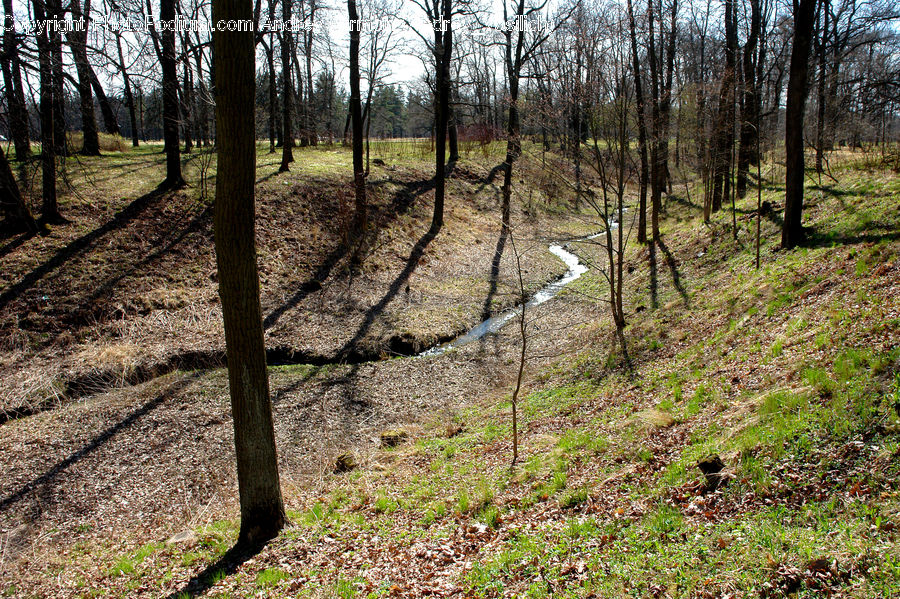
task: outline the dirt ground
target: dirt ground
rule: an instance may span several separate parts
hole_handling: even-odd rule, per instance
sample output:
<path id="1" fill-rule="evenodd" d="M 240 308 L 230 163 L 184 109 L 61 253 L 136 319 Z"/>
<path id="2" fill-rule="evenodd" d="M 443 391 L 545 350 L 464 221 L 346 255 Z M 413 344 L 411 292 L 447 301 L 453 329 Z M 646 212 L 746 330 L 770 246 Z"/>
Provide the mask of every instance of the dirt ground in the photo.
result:
<path id="1" fill-rule="evenodd" d="M 0 251 L 0 383 L 3 420 L 0 442 L 0 564 L 26 574 L 28 562 L 56 543 L 103 538 L 158 539 L 222 516 L 235 507 L 236 487 L 227 377 L 221 365 L 222 335 L 215 276 L 210 207 L 192 188 L 164 196 L 132 183 L 137 197 L 117 198 L 114 173 L 99 181 L 100 163 L 91 181 L 97 197 L 66 196 L 62 210 L 73 223 L 55 229 L 48 237 L 9 237 Z M 450 182 L 445 228 L 434 241 L 424 236 L 431 214 L 431 190 L 425 165 L 389 166 L 373 174 L 371 226 L 360 263 L 353 263 L 342 243 L 341 227 L 351 200 L 349 179 L 315 176 L 299 167 L 289 175 L 275 177 L 263 161 L 258 196 L 258 244 L 267 348 L 285 361 L 346 362 L 347 355 L 384 359 L 353 364 L 287 365 L 271 368 L 271 384 L 282 476 L 286 493 L 330 472 L 336 455 L 351 450 L 364 459 L 385 428 L 441 426 L 474 398 L 505 392 L 513 374 L 517 340 L 509 330 L 440 357 L 387 359 L 394 354 L 416 352 L 468 328 L 516 300 L 510 245 L 499 263 L 493 263 L 500 231 L 496 170 L 469 164 L 456 169 Z M 545 249 L 550 240 L 569 239 L 592 230 L 593 224 L 527 208 L 514 213 L 516 242 L 529 292 L 562 275 L 566 267 Z M 576 296 L 549 302 L 535 311 L 529 365 L 538 367 L 579 335 L 577 327 L 596 307 Z M 155 156 L 134 156 L 106 166 L 123 177 L 159 166 Z"/>

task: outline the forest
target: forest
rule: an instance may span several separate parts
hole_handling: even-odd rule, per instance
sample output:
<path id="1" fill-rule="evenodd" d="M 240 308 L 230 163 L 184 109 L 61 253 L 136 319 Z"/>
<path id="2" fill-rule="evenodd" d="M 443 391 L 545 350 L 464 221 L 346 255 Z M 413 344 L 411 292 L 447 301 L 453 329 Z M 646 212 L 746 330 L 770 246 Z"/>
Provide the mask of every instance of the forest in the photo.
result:
<path id="1" fill-rule="evenodd" d="M 627 597 L 684 598 L 893 597 L 900 593 L 900 6 L 886 0 L 3 0 L 0 115 L 0 597 Z"/>

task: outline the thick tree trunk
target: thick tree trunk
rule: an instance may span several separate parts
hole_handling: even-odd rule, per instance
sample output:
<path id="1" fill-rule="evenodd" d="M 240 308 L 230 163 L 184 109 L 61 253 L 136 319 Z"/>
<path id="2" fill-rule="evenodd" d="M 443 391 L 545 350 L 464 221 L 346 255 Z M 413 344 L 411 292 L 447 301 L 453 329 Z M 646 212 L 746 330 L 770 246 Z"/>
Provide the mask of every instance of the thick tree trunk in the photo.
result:
<path id="1" fill-rule="evenodd" d="M 804 185 L 804 157 L 803 126 L 805 107 L 808 91 L 808 62 L 814 26 L 817 0 L 793 0 L 794 14 L 794 30 L 786 105 L 785 148 L 786 154 L 786 184 L 784 218 L 782 232 L 782 247 L 786 249 L 793 248 L 803 241 L 802 216 Z"/>
<path id="2" fill-rule="evenodd" d="M 450 81 L 450 64 L 452 53 L 452 26 L 451 22 L 452 10 L 452 0 L 442 0 L 443 12 L 441 16 L 444 22 L 444 31 L 435 30 L 435 44 L 436 88 L 437 100 L 435 104 L 435 163 L 436 167 L 435 180 L 434 209 L 432 222 L 429 232 L 435 236 L 440 230 L 443 224 L 443 217 L 445 193 L 445 175 L 446 141 L 448 124 Z"/>
<path id="3" fill-rule="evenodd" d="M 86 44 L 87 30 L 87 25 L 82 32 L 74 29 L 68 33 L 68 40 L 75 64 L 78 81 L 78 90 L 80 98 L 80 108 L 82 123 L 83 144 L 80 152 L 84 155 L 96 156 L 100 155 L 99 139 L 92 92 L 91 79 L 91 69 L 87 54 Z M 70 3 L 73 19 L 90 18 L 90 0 L 86 2 L 84 16 L 82 13 L 80 4 L 81 0 L 74 0 Z"/>
<path id="4" fill-rule="evenodd" d="M 166 157 L 166 177 L 160 187 L 167 189 L 173 189 L 181 187 L 185 184 L 181 170 L 179 139 L 179 86 L 177 74 L 177 62 L 175 32 L 168 26 L 161 33 L 161 53 L 160 60 L 162 69 L 163 113 L 163 124 L 164 146 Z M 160 0 L 160 17 L 162 21 L 167 22 L 174 20 L 176 13 L 175 0 Z"/>
<path id="5" fill-rule="evenodd" d="M 51 60 L 52 84 L 53 89 L 52 96 L 53 120 L 52 124 L 54 129 L 53 134 L 54 152 L 60 156 L 68 156 L 66 133 L 65 113 L 64 78 L 61 28 L 50 28 L 49 35 L 49 41 Z M 64 19 L 64 13 L 59 0 L 46 0 L 45 5 L 50 18 L 60 20 Z"/>
<path id="6" fill-rule="evenodd" d="M 352 228 L 352 235 L 360 240 L 365 230 L 367 205 L 366 200 L 365 175 L 363 161 L 363 124 L 361 103 L 359 58 L 360 36 L 360 24 L 355 0 L 348 0 L 348 13 L 350 25 L 350 54 L 349 58 L 350 70 L 350 91 L 349 106 L 352 128 L 352 155 L 355 197 L 355 211 Z"/>
<path id="7" fill-rule="evenodd" d="M 10 28 L 13 24 L 14 15 L 12 5 L 12 0 L 3 0 L 5 15 L 5 29 L 3 39 L 3 45 L 2 68 L 6 93 L 7 106 L 10 114 L 27 115 L 21 73 L 21 66 L 16 39 Z M 16 159 L 21 161 L 31 156 L 30 138 L 27 118 L 14 118 L 9 120 L 9 126 L 16 153 Z"/>
<path id="8" fill-rule="evenodd" d="M 0 211 L 6 218 L 6 223 L 13 230 L 23 230 L 34 233 L 38 231 L 38 227 L 20 191 L 4 151 L 0 148 Z"/>
<path id="9" fill-rule="evenodd" d="M 41 155 L 42 175 L 42 201 L 41 218 L 44 222 L 51 223 L 62 221 L 58 208 L 56 188 L 56 145 L 54 141 L 54 99 L 53 70 L 50 39 L 45 29 L 41 34 L 36 36 L 39 60 L 40 86 Z M 44 11 L 44 4 L 39 0 L 32 0 L 35 17 L 38 21 L 45 19 L 48 15 Z"/>
<path id="10" fill-rule="evenodd" d="M 290 31 L 286 30 L 281 33 L 282 88 L 282 160 L 278 172 L 285 172 L 289 170 L 289 164 L 293 162 L 292 147 L 294 142 L 292 128 L 292 105 L 291 98 L 292 94 L 291 75 L 292 35 Z M 282 0 L 282 18 L 285 23 L 290 21 L 292 11 L 291 0 Z"/>
<path id="11" fill-rule="evenodd" d="M 721 84 L 719 106 L 716 121 L 713 166 L 713 182 L 712 213 L 721 210 L 723 199 L 728 200 L 731 192 L 731 179 L 730 166 L 734 143 L 735 107 L 735 94 L 737 37 L 734 0 L 725 0 L 725 62 Z"/>
<path id="12" fill-rule="evenodd" d="M 629 22 L 633 72 L 634 76 L 640 159 L 639 202 L 638 229 L 638 243 L 647 243 L 647 221 L 646 217 L 647 205 L 647 198 L 649 171 L 647 145 L 647 129 L 645 119 L 645 108 L 636 33 L 636 24 L 633 12 L 632 0 L 627 0 L 627 6 Z"/>
<path id="13" fill-rule="evenodd" d="M 218 156 L 214 226 L 220 298 L 223 312 L 241 511 L 241 522 L 238 545 L 256 547 L 275 536 L 285 524 L 285 513 L 280 488 L 276 449 L 267 375 L 260 303 L 254 224 L 255 149 L 255 60 L 253 32 L 213 31 L 215 69 L 216 117 Z M 213 0 L 213 20 L 251 19 L 253 12 L 250 0 Z"/>
<path id="14" fill-rule="evenodd" d="M 312 68 L 313 30 L 309 29 L 305 34 L 305 53 L 306 69 L 307 91 L 305 109 L 306 119 L 306 123 L 305 127 L 309 145 L 314 146 L 318 146 L 318 138 L 316 121 L 312 113 L 314 106 L 314 90 Z M 314 23 L 316 8 L 315 0 L 310 0 L 310 24 Z"/>

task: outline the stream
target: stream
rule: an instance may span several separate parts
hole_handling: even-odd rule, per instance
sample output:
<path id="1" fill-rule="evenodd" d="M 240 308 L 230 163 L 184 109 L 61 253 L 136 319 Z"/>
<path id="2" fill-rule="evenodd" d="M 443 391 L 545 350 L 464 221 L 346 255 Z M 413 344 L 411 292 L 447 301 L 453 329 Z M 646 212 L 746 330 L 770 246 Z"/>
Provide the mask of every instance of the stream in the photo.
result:
<path id="1" fill-rule="evenodd" d="M 589 269 L 575 254 L 567 250 L 569 243 L 586 241 L 594 239 L 603 235 L 605 231 L 573 240 L 562 245 L 552 244 L 547 249 L 564 262 L 568 269 L 562 277 L 546 285 L 531 297 L 525 304 L 526 309 L 538 306 L 555 297 L 566 286 L 581 277 Z M 519 304 L 480 323 L 464 334 L 448 342 L 438 345 L 418 354 L 419 358 L 441 355 L 452 349 L 457 348 L 478 340 L 489 334 L 495 334 L 520 313 L 523 305 Z M 613 223 L 611 228 L 615 228 L 617 223 Z"/>

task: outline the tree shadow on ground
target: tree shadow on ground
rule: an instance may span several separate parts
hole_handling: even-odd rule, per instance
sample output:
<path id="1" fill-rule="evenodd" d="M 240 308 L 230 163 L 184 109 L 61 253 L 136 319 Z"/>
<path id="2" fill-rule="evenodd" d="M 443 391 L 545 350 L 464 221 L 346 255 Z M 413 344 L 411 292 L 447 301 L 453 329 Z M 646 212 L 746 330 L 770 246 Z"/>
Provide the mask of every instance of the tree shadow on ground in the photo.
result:
<path id="1" fill-rule="evenodd" d="M 489 172 L 487 176 L 482 183 L 480 187 L 475 190 L 475 195 L 483 191 L 485 187 L 493 182 L 498 175 L 502 172 L 505 164 L 505 162 L 501 162 L 493 167 Z"/>
<path id="2" fill-rule="evenodd" d="M 240 566 L 261 552 L 268 543 L 258 543 L 253 545 L 236 545 L 231 548 L 217 560 L 188 581 L 182 588 L 169 594 L 165 599 L 181 599 L 185 597 L 195 597 L 203 595 L 225 576 L 229 576 L 235 574 Z"/>
<path id="3" fill-rule="evenodd" d="M 800 245 L 808 248 L 827 247 L 831 247 L 835 245 L 844 245 L 873 244 L 885 241 L 895 241 L 900 240 L 900 231 L 887 232 L 879 234 L 875 233 L 860 233 L 845 235 L 828 232 L 819 233 L 813 230 L 808 230 L 805 235 L 805 239 Z"/>
<path id="4" fill-rule="evenodd" d="M 407 260 L 404 268 L 389 286 L 388 290 L 380 300 L 366 311 L 362 324 L 354 335 L 337 353 L 339 357 L 344 358 L 348 357 L 367 333 L 378 316 L 383 313 L 384 309 L 397 294 L 415 270 L 428 246 L 437 235 L 429 231 L 422 236 L 414 246 Z"/>
<path id="5" fill-rule="evenodd" d="M 120 211 L 110 220 L 88 233 L 68 243 L 45 262 L 35 268 L 16 283 L 12 285 L 0 295 L 0 310 L 4 309 L 7 305 L 48 275 L 59 268 L 78 255 L 83 253 L 106 235 L 116 230 L 124 227 L 161 199 L 169 195 L 164 192 L 154 190 L 136 199 Z"/>
<path id="6" fill-rule="evenodd" d="M 310 294 L 321 289 L 322 285 L 328 278 L 335 267 L 348 255 L 350 248 L 345 243 L 339 243 L 325 258 L 316 269 L 312 277 L 300 284 L 298 290 L 280 305 L 273 309 L 264 319 L 264 329 L 268 330 L 276 324 L 286 313 L 295 308 Z M 404 185 L 394 194 L 386 208 L 376 215 L 377 225 L 370 234 L 377 238 L 378 232 L 398 216 L 407 212 L 419 197 L 434 188 L 434 180 L 430 179 Z M 371 238 L 367 243 L 371 247 L 375 242 Z"/>
<path id="7" fill-rule="evenodd" d="M 37 235 L 37 232 L 27 231 L 29 232 L 10 233 L 4 236 L 5 240 L 11 237 L 15 237 L 13 239 L 3 246 L 0 250 L 0 260 L 19 247 L 25 242 Z"/>
<path id="8" fill-rule="evenodd" d="M 676 260 L 664 241 L 660 238 L 658 244 L 665 258 L 666 263 L 671 273 L 674 286 L 683 300 L 686 308 L 690 308 L 689 296 L 681 282 L 681 278 Z"/>
<path id="9" fill-rule="evenodd" d="M 97 434 L 81 448 L 73 452 L 40 475 L 34 478 L 0 500 L 0 513 L 9 510 L 28 497 L 33 495 L 37 496 L 36 515 L 31 515 L 33 520 L 48 508 L 43 498 L 52 497 L 53 493 L 48 493 L 59 476 L 67 470 L 104 446 L 118 434 L 132 426 L 142 418 L 186 388 L 201 375 L 203 371 L 198 371 L 187 376 L 180 378 L 154 397 L 139 407 L 133 410 L 120 420 Z"/>
<path id="10" fill-rule="evenodd" d="M 507 229 L 501 226 L 501 232 L 498 238 L 491 264 L 489 276 L 489 289 L 483 305 L 481 316 L 481 321 L 486 320 L 491 317 L 492 313 L 491 306 L 498 289 L 500 266 L 507 238 Z"/>

